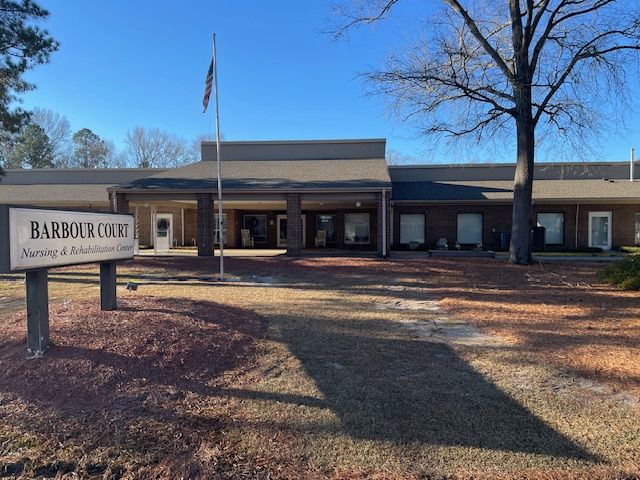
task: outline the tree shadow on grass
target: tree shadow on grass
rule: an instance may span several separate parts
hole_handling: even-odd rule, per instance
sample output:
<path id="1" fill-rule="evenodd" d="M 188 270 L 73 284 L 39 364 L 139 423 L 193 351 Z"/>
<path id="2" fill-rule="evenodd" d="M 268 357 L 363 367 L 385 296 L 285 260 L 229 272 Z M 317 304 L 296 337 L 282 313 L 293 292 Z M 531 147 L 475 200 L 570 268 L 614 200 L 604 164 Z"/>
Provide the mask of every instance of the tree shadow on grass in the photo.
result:
<path id="1" fill-rule="evenodd" d="M 446 446 L 458 446 L 545 455 L 594 462 L 599 459 L 552 428 L 501 390 L 457 355 L 448 345 L 422 339 L 393 338 L 387 334 L 398 327 L 388 322 L 376 322 L 377 331 L 363 330 L 361 334 L 353 334 L 353 326 L 341 321 L 307 320 L 302 326 L 296 317 L 290 317 L 281 331 L 282 338 L 324 395 L 328 407 L 338 415 L 346 432 L 354 438 L 387 441 L 398 444 L 413 443 Z"/>

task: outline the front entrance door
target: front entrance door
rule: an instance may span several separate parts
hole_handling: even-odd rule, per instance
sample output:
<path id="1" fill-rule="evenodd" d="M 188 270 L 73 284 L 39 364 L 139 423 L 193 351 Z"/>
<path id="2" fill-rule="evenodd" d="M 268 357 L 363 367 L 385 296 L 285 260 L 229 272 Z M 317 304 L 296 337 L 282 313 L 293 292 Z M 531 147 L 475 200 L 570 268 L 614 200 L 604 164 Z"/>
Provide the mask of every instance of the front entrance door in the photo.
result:
<path id="1" fill-rule="evenodd" d="M 287 246 L 287 215 L 277 215 L 277 239 L 278 237 L 277 246 L 279 247 L 283 247 L 283 248 Z M 303 249 L 306 245 L 306 215 L 301 215 L 302 219 L 302 241 Z"/>
<path id="2" fill-rule="evenodd" d="M 589 212 L 589 221 L 588 226 L 589 230 L 588 235 L 589 247 L 598 247 L 604 250 L 610 250 L 612 247 L 612 212 Z"/>
<path id="3" fill-rule="evenodd" d="M 172 224 L 173 214 L 156 214 L 155 221 L 155 238 L 154 247 L 156 252 L 168 252 L 171 246 L 173 237 Z"/>

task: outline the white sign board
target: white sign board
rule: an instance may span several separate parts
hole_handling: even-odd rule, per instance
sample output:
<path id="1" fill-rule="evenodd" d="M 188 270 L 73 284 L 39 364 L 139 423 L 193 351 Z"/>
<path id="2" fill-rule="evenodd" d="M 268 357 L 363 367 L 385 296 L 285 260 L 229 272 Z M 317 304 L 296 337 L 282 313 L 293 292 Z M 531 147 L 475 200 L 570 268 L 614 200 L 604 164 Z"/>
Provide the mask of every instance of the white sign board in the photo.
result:
<path id="1" fill-rule="evenodd" d="M 100 262 L 133 258 L 135 229 L 133 216 L 128 215 L 10 207 L 9 212 L 9 247 L 10 267 L 11 271 L 96 262 Z"/>

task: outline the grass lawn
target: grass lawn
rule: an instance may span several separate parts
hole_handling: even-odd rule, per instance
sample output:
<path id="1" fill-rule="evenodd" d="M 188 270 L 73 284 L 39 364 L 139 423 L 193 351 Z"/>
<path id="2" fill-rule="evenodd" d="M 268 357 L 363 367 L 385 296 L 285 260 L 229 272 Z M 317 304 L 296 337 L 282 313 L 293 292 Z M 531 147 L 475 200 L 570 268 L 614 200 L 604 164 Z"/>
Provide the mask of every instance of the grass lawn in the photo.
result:
<path id="1" fill-rule="evenodd" d="M 123 478 L 637 478 L 640 466 L 640 294 L 597 283 L 595 271 L 603 265 L 558 263 L 518 267 L 493 259 L 451 259 L 387 260 L 348 258 L 232 258 L 225 263 L 233 281 L 223 284 L 212 281 L 218 260 L 147 257 L 119 266 L 120 280 L 140 283 L 138 292 L 118 291 L 122 309 L 111 313 L 98 311 L 98 268 L 82 266 L 50 272 L 52 349 L 44 359 L 25 361 L 24 285 L 19 275 L 0 278 L 0 475 Z"/>

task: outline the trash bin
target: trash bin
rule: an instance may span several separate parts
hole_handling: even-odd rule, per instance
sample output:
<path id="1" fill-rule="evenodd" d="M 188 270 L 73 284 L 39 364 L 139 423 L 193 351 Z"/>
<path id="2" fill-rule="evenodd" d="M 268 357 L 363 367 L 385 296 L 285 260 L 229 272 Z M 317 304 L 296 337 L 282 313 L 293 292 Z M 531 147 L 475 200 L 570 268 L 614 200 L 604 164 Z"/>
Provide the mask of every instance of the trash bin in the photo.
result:
<path id="1" fill-rule="evenodd" d="M 504 232 L 500 233 L 500 244 L 501 250 L 508 250 L 510 245 L 511 236 L 511 232 Z"/>
<path id="2" fill-rule="evenodd" d="M 545 245 L 545 227 L 537 226 L 533 228 L 533 238 L 532 245 L 534 250 L 544 249 Z"/>

